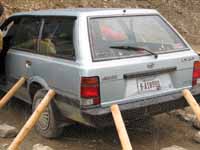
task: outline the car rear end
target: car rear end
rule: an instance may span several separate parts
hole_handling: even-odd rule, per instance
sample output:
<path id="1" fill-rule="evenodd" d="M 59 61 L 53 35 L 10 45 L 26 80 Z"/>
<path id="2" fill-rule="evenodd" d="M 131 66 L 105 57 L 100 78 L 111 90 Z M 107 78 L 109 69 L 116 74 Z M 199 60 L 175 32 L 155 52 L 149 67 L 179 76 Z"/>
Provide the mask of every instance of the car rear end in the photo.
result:
<path id="1" fill-rule="evenodd" d="M 134 15 L 133 13 L 120 15 L 109 15 L 88 17 L 89 40 L 92 58 L 92 62 L 86 64 L 81 75 L 80 92 L 82 112 L 84 116 L 90 119 L 95 126 L 104 126 L 111 123 L 109 118 L 111 118 L 109 107 L 113 104 L 119 104 L 125 119 L 136 119 L 146 115 L 164 112 L 177 108 L 186 106 L 186 104 L 182 99 L 181 91 L 186 88 L 191 89 L 193 88 L 195 95 L 199 95 L 198 85 L 200 78 L 200 66 L 199 57 L 168 22 L 158 14 L 141 14 Z"/>

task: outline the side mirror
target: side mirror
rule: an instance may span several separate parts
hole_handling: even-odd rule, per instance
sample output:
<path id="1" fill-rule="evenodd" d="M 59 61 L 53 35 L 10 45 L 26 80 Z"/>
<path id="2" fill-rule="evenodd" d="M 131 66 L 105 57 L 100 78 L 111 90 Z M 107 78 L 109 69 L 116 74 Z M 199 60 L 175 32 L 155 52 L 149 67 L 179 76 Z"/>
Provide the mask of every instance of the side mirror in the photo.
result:
<path id="1" fill-rule="evenodd" d="M 3 48 L 3 33 L 0 29 L 0 50 L 4 49 Z"/>

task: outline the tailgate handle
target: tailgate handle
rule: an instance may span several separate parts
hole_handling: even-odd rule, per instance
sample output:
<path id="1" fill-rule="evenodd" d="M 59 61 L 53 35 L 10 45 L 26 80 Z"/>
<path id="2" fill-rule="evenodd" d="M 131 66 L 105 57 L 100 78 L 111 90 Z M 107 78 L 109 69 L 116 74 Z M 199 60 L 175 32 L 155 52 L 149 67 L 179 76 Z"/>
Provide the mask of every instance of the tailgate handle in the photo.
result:
<path id="1" fill-rule="evenodd" d="M 124 74 L 124 79 L 137 78 L 138 77 L 149 76 L 159 74 L 167 73 L 168 72 L 172 72 L 177 70 L 177 67 L 170 67 L 172 68 L 168 68 L 153 70 L 147 71 L 134 73 Z"/>

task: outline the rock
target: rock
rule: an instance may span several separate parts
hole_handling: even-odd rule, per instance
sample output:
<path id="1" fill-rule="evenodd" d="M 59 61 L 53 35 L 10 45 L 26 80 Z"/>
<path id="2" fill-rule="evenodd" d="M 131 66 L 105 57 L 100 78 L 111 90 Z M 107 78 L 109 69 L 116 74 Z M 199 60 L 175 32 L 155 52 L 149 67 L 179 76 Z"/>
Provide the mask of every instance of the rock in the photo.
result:
<path id="1" fill-rule="evenodd" d="M 41 144 L 37 144 L 35 145 L 34 145 L 32 150 L 53 150 L 51 147 L 45 146 Z"/>
<path id="2" fill-rule="evenodd" d="M 177 109 L 177 110 L 170 111 L 168 114 L 172 116 L 179 116 L 185 114 L 185 111 L 181 109 Z"/>
<path id="3" fill-rule="evenodd" d="M 7 149 L 2 146 L 0 146 L 0 150 L 5 150 Z"/>
<path id="4" fill-rule="evenodd" d="M 193 122 L 193 127 L 200 130 L 200 123 L 196 118 Z"/>
<path id="5" fill-rule="evenodd" d="M 193 123 L 194 121 L 195 119 L 196 121 L 196 116 L 194 114 L 186 113 L 184 117 L 183 115 L 183 120 L 187 122 Z"/>
<path id="6" fill-rule="evenodd" d="M 173 111 L 172 110 L 171 114 L 177 116 L 180 120 L 184 120 L 183 121 L 192 123 L 196 118 L 197 117 L 193 114 L 187 112 L 181 109 L 177 109 L 179 110 Z"/>
<path id="7" fill-rule="evenodd" d="M 185 110 L 181 109 L 179 109 L 171 111 L 172 114 L 178 116 L 182 116 L 186 114 Z"/>
<path id="8" fill-rule="evenodd" d="M 1 124 L 0 127 L 0 137 L 3 138 L 12 138 L 16 136 L 18 132 L 17 128 L 6 124 Z"/>
<path id="9" fill-rule="evenodd" d="M 7 150 L 7 149 L 9 145 L 7 144 L 3 144 L 1 145 L 0 146 L 0 150 Z"/>
<path id="10" fill-rule="evenodd" d="M 200 131 L 198 132 L 194 135 L 193 140 L 198 143 L 200 143 Z"/>
<path id="11" fill-rule="evenodd" d="M 191 114 L 192 113 L 193 115 L 193 111 L 190 106 L 186 107 L 184 109 L 186 113 L 190 113 Z"/>
<path id="12" fill-rule="evenodd" d="M 174 145 L 169 147 L 163 148 L 160 150 L 188 150 L 179 146 Z"/>

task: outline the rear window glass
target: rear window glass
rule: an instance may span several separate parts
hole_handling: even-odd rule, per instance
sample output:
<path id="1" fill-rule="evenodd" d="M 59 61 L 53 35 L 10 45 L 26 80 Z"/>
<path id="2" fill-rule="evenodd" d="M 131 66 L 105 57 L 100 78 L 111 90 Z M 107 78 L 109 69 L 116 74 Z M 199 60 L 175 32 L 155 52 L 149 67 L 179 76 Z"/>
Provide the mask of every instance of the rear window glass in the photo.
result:
<path id="1" fill-rule="evenodd" d="M 187 49 L 187 46 L 173 30 L 159 16 L 129 16 L 127 17 L 115 17 L 97 18 L 93 18 L 89 20 L 90 26 L 90 32 L 91 44 L 93 51 L 93 59 L 96 60 L 114 59 L 141 56 L 149 54 L 148 50 L 154 53 L 161 53 L 177 51 Z"/>

